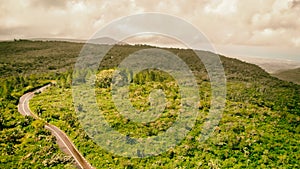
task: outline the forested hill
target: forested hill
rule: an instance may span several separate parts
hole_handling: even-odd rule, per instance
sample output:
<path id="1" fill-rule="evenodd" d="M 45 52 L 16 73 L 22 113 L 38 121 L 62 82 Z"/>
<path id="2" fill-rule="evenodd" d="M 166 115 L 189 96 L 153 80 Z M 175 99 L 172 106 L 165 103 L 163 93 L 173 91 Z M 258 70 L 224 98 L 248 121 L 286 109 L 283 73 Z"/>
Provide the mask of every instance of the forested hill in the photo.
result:
<path id="1" fill-rule="evenodd" d="M 84 44 L 58 41 L 36 41 L 21 40 L 10 42 L 0 42 L 0 168 L 73 168 L 74 161 L 60 150 L 53 136 L 43 127 L 46 121 L 55 125 L 67 133 L 78 149 L 95 168 L 253 168 L 300 168 L 300 150 L 299 144 L 300 136 L 300 86 L 290 82 L 283 81 L 271 76 L 258 66 L 223 56 L 220 56 L 225 72 L 227 83 L 226 105 L 223 116 L 212 137 L 203 143 L 199 142 L 202 124 L 210 107 L 210 96 L 211 92 L 209 80 L 205 67 L 192 50 L 182 49 L 165 49 L 175 54 L 185 61 L 197 78 L 200 97 L 199 116 L 194 128 L 190 130 L 186 138 L 175 147 L 159 155 L 146 158 L 129 158 L 115 155 L 102 149 L 84 131 L 76 116 L 75 109 L 82 110 L 79 105 L 73 105 L 71 85 L 73 68 L 77 58 Z M 131 98 L 133 105 L 142 109 L 147 109 L 149 92 L 153 86 L 159 86 L 166 91 L 167 98 L 174 101 L 168 106 L 163 117 L 149 124 L 138 124 L 120 116 L 111 100 L 111 93 L 109 85 L 102 85 L 108 81 L 104 77 L 111 77 L 109 73 L 125 58 L 130 54 L 141 49 L 154 48 L 150 46 L 140 45 L 115 45 L 107 54 L 101 63 L 97 77 L 99 77 L 95 86 L 98 100 L 110 125 L 120 132 L 127 135 L 129 139 L 137 137 L 144 137 L 162 132 L 176 120 L 174 113 L 180 105 L 177 89 L 172 80 L 163 73 L 158 71 L 143 72 L 133 80 L 130 91 L 132 96 L 140 96 Z M 50 82 L 56 83 L 44 92 L 35 96 L 30 102 L 31 110 L 40 116 L 42 120 L 35 120 L 29 117 L 24 117 L 17 112 L 18 99 L 25 93 Z M 159 81 L 140 83 L 140 81 L 148 78 L 150 73 L 157 74 Z M 209 57 L 212 53 L 204 51 L 195 51 L 200 55 Z M 91 123 L 97 123 L 96 119 L 92 119 Z"/>
<path id="2" fill-rule="evenodd" d="M 22 74 L 24 75 L 45 73 L 54 72 L 64 72 L 72 69 L 81 50 L 84 44 L 80 43 L 65 42 L 59 41 L 40 41 L 18 40 L 20 41 L 8 42 L 0 42 L 0 77 L 7 77 L 13 75 L 18 75 Z M 257 66 L 234 59 L 221 56 L 221 60 L 226 71 L 226 74 L 229 79 L 234 78 L 240 79 L 249 78 L 255 78 L 266 77 L 270 78 L 266 72 Z M 102 64 L 103 67 L 109 67 L 116 66 L 120 61 L 133 52 L 146 48 L 151 48 L 151 46 L 139 45 L 135 46 L 123 45 L 117 45 L 108 53 L 106 58 Z M 190 65 L 201 71 L 205 71 L 201 62 L 196 58 L 191 50 L 179 49 L 166 49 L 178 55 Z M 212 53 L 201 51 L 196 51 L 202 54 L 209 56 Z M 113 59 L 109 59 L 112 55 Z"/>
<path id="3" fill-rule="evenodd" d="M 84 44 L 80 43 L 65 42 L 59 41 L 40 41 L 18 40 L 20 41 L 4 42 L 0 42 L 0 78 L 21 76 L 27 78 L 31 76 L 42 76 L 46 77 L 50 75 L 56 77 L 52 79 L 59 79 L 59 74 L 72 73 L 73 68 L 77 58 Z M 242 84 L 249 89 L 242 91 L 244 92 L 248 92 L 248 98 L 244 98 L 243 93 L 236 97 L 239 101 L 243 101 L 243 99 L 252 100 L 260 100 L 262 105 L 263 104 L 283 109 L 291 100 L 287 99 L 288 92 L 285 96 L 282 92 L 288 88 L 293 88 L 293 94 L 288 96 L 289 97 L 297 97 L 299 86 L 291 83 L 279 80 L 276 78 L 271 76 L 265 71 L 258 66 L 241 61 L 236 59 L 220 56 L 228 84 L 234 84 L 232 83 Z M 137 45 L 133 46 L 129 45 L 116 45 L 105 56 L 101 63 L 101 69 L 117 67 L 120 62 L 130 54 L 139 50 L 154 47 L 143 45 Z M 187 63 L 200 82 L 209 80 L 206 70 L 200 59 L 195 55 L 194 51 L 186 49 L 175 49 L 163 48 L 177 55 Z M 213 54 L 211 52 L 201 51 L 195 51 L 200 55 L 208 57 Z M 279 102 L 286 105 L 273 105 L 273 102 Z M 250 92 L 246 90 L 254 90 Z M 229 92 L 228 97 L 231 97 Z M 5 82 L 0 85 L 6 84 Z"/>
<path id="4" fill-rule="evenodd" d="M 20 76 L 28 77 L 30 76 L 53 76 L 57 79 L 60 77 L 59 74 L 72 73 L 73 68 L 76 61 L 84 44 L 80 43 L 65 42 L 59 41 L 40 41 L 18 40 L 20 41 L 6 42 L 0 42 L 0 77 L 2 78 Z M 299 86 L 288 82 L 281 81 L 276 78 L 271 76 L 265 71 L 258 66 L 241 61 L 236 59 L 220 56 L 228 84 L 235 83 L 241 83 L 250 89 L 254 90 L 247 100 L 252 100 L 260 97 L 264 97 L 261 104 L 269 104 L 274 101 L 282 102 L 277 100 L 285 100 L 284 102 L 290 102 L 285 96 L 278 97 L 282 94 L 282 90 L 290 87 L 298 90 Z M 120 62 L 130 54 L 139 50 L 154 47 L 143 45 L 137 45 L 133 46 L 129 45 L 116 45 L 105 56 L 101 63 L 101 69 L 117 67 Z M 175 49 L 163 48 L 177 55 L 187 63 L 200 82 L 203 81 L 209 81 L 208 75 L 204 66 L 201 61 L 192 50 L 184 49 Z M 201 51 L 195 51 L 200 55 L 208 57 L 213 54 L 211 52 Z M 241 101 L 246 98 L 241 94 L 241 97 L 236 98 Z M 299 91 L 296 91 L 288 97 L 294 97 Z M 269 105 L 273 107 L 277 105 Z M 284 106 L 278 106 L 283 108 Z"/>
<path id="5" fill-rule="evenodd" d="M 292 69 L 280 71 L 273 74 L 273 76 L 280 78 L 280 79 L 288 81 L 293 82 L 300 85 L 300 68 L 294 68 L 296 69 Z"/>

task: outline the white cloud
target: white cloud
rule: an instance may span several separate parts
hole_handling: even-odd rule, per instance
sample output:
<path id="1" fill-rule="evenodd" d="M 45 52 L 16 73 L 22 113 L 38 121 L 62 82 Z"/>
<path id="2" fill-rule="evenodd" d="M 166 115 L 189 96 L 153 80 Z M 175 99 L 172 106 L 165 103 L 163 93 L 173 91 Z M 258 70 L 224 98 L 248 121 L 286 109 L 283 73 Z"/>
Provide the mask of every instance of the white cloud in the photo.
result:
<path id="1" fill-rule="evenodd" d="M 213 13 L 221 15 L 226 15 L 234 13 L 237 11 L 237 5 L 236 7 L 237 1 L 238 0 L 215 0 L 205 6 L 204 9 L 206 13 Z"/>
<path id="2" fill-rule="evenodd" d="M 292 40 L 293 44 L 297 47 L 300 47 L 300 37 L 296 38 L 293 38 Z"/>
<path id="3" fill-rule="evenodd" d="M 75 0 L 71 1 L 63 0 L 46 0 L 42 1 L 36 0 L 9 0 L 11 1 L 0 0 L 0 39 L 5 39 L 39 37 L 57 37 L 78 38 L 87 39 L 98 30 L 113 20 L 123 16 L 145 12 L 160 12 L 174 15 L 186 20 L 191 23 L 204 33 L 213 43 L 220 44 L 253 45 L 266 45 L 299 47 L 298 40 L 294 37 L 300 37 L 300 1 L 294 0 L 256 0 L 258 1 L 246 0 L 241 1 L 233 0 L 192 0 L 188 1 L 182 0 L 165 0 L 167 1 L 154 0 L 150 1 L 146 0 L 104 0 L 100 1 L 96 0 Z"/>

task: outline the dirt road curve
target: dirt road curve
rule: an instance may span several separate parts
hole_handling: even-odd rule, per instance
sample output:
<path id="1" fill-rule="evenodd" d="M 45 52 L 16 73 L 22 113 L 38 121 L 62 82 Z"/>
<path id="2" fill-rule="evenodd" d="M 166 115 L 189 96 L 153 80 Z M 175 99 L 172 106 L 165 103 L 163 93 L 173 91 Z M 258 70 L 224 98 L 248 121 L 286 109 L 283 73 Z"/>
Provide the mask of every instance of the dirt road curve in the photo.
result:
<path id="1" fill-rule="evenodd" d="M 53 135 L 57 138 L 57 140 L 61 142 L 68 152 L 68 153 L 72 155 L 75 160 L 80 168 L 85 169 L 94 169 L 80 153 L 65 133 L 55 126 L 47 123 L 45 126 L 46 129 L 50 130 Z M 29 100 L 33 97 L 36 92 L 41 92 L 45 89 L 51 85 L 52 84 L 48 84 L 48 85 L 42 87 L 32 92 L 27 93 L 22 96 L 19 101 L 18 107 L 18 111 L 23 115 L 26 116 L 31 116 L 35 118 L 36 119 L 40 118 L 39 117 L 33 113 L 31 111 L 29 107 Z"/>

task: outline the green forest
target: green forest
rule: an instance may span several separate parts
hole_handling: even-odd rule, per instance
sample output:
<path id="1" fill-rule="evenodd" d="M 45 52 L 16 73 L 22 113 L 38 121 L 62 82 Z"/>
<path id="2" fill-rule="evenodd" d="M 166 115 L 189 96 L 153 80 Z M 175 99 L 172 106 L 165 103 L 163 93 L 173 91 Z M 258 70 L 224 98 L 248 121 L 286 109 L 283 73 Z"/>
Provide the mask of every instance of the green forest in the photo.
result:
<path id="1" fill-rule="evenodd" d="M 220 55 L 221 61 L 225 71 L 227 92 L 225 109 L 221 120 L 210 137 L 206 141 L 201 142 L 201 133 L 206 116 L 211 106 L 211 89 L 210 80 L 203 64 L 196 56 L 192 50 L 186 49 L 164 48 L 180 57 L 189 67 L 196 78 L 199 89 L 200 101 L 198 107 L 198 116 L 195 124 L 181 142 L 165 152 L 149 157 L 142 153 L 138 153 L 139 158 L 131 158 L 113 154 L 96 143 L 98 133 L 87 134 L 79 119 L 86 108 L 79 105 L 74 105 L 72 94 L 72 85 L 77 83 L 72 81 L 74 65 L 79 54 L 84 44 L 67 42 L 51 41 L 38 41 L 21 40 L 13 42 L 0 42 L 0 137 L 1 149 L 0 168 L 76 168 L 75 162 L 71 156 L 64 154 L 59 148 L 53 135 L 43 127 L 46 122 L 58 127 L 66 133 L 86 159 L 96 168 L 299 168 L 300 155 L 300 86 L 290 82 L 280 80 L 270 75 L 258 66 Z M 116 45 L 111 48 L 100 64 L 96 75 L 95 90 L 96 98 L 99 109 L 111 127 L 126 136 L 128 144 L 135 144 L 135 139 L 158 135 L 168 129 L 176 120 L 181 97 L 178 91 L 178 85 L 172 77 L 164 72 L 153 69 L 143 71 L 135 75 L 130 82 L 129 89 L 129 100 L 138 111 L 143 112 L 149 109 L 150 105 L 149 100 L 151 90 L 156 89 L 164 91 L 166 98 L 166 107 L 159 118 L 148 123 L 137 123 L 121 115 L 116 108 L 112 100 L 111 89 L 112 75 L 119 63 L 131 53 L 141 50 L 155 47 L 143 45 Z M 37 120 L 30 117 L 24 117 L 18 111 L 17 106 L 19 98 L 26 93 L 51 82 L 53 85 L 41 93 L 37 93 L 30 101 L 30 109 L 41 118 Z M 199 54 L 209 57 L 212 53 L 204 51 L 195 51 Z M 91 125 L 99 123 L 96 118 L 90 121 Z M 106 144 L 110 144 L 109 137 Z"/>

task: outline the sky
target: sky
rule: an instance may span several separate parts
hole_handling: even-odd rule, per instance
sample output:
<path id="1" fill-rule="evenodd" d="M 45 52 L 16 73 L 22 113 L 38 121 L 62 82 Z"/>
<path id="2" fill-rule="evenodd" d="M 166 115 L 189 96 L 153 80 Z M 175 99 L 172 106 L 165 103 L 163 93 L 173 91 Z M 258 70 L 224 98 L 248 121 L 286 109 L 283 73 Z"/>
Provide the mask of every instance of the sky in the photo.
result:
<path id="1" fill-rule="evenodd" d="M 95 32 L 111 22 L 121 17 L 148 12 L 155 12 L 173 15 L 182 19 L 192 24 L 204 34 L 216 48 L 217 53 L 235 56 L 245 56 L 262 57 L 292 60 L 300 62 L 300 0 L 150 0 L 42 0 L 0 0 L 0 40 L 5 40 L 33 38 L 55 38 L 86 39 L 90 38 Z"/>

